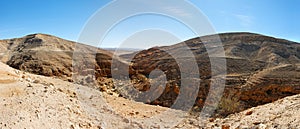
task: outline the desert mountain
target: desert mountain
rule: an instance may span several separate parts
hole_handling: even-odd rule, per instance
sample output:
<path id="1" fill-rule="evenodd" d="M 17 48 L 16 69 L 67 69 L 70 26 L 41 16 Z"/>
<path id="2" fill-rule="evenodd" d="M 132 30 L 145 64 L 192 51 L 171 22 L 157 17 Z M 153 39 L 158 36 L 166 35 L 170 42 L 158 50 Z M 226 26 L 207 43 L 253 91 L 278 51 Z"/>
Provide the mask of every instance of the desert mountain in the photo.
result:
<path id="1" fill-rule="evenodd" d="M 19 38 L 7 40 L 0 40 L 1 60 L 5 63 L 14 68 L 24 71 L 41 75 L 49 76 L 53 76 L 83 85 L 98 83 L 92 87 L 104 92 L 109 89 L 128 98 L 151 98 L 153 94 L 147 94 L 141 97 L 135 93 L 131 93 L 128 82 L 122 82 L 122 78 L 128 78 L 125 73 L 129 72 L 131 80 L 135 89 L 142 91 L 146 91 L 150 90 L 150 84 L 161 79 L 160 77 L 149 79 L 149 74 L 156 69 L 163 71 L 166 75 L 167 82 L 166 87 L 162 86 L 154 93 L 162 93 L 158 98 L 152 101 L 147 101 L 147 103 L 169 107 L 173 104 L 180 92 L 181 86 L 180 70 L 176 60 L 168 53 L 178 54 L 185 53 L 184 45 L 188 46 L 197 62 L 199 69 L 200 77 L 189 78 L 191 81 L 200 79 L 201 81 L 195 104 L 201 110 L 209 91 L 212 80 L 211 67 L 216 68 L 216 74 L 220 74 L 224 71 L 218 71 L 219 64 L 211 64 L 210 58 L 219 59 L 225 59 L 227 64 L 226 85 L 224 94 L 218 110 L 225 115 L 259 105 L 271 102 L 287 96 L 294 95 L 300 93 L 300 76 L 299 72 L 300 66 L 300 46 L 298 43 L 257 34 L 247 33 L 226 33 L 224 34 L 218 34 L 219 38 L 213 35 L 196 38 L 177 44 L 171 46 L 155 47 L 132 54 L 122 55 L 118 58 L 113 58 L 112 53 L 105 50 L 69 41 L 49 35 L 41 34 L 34 34 Z M 111 68 L 112 64 L 122 67 L 112 72 L 117 73 L 118 85 L 113 85 L 111 77 L 112 73 Z M 215 43 L 221 40 L 225 52 L 225 56 L 219 53 L 220 45 Z M 121 58 L 133 58 L 131 62 L 127 63 Z M 192 93 L 194 89 L 188 87 L 183 91 Z M 208 57 L 207 50 L 214 53 L 213 57 Z M 195 70 L 188 70 L 190 75 L 194 75 Z M 233 109 L 226 105 L 235 105 Z M 205 48 L 205 44 L 209 44 L 209 48 Z M 74 65 L 74 57 L 76 62 Z M 183 57 L 183 61 L 187 60 Z M 130 67 L 127 72 L 128 66 Z"/>
<path id="2" fill-rule="evenodd" d="M 300 93 L 300 44 L 294 42 L 252 33 L 225 33 L 223 34 L 206 36 L 185 41 L 185 42 L 169 46 L 157 47 L 142 51 L 133 54 L 121 55 L 125 58 L 132 58 L 132 67 L 140 73 L 146 76 L 150 74 L 152 70 L 159 69 L 165 73 L 168 79 L 168 84 L 165 91 L 163 93 L 153 104 L 159 104 L 165 106 L 171 106 L 178 95 L 178 86 L 180 89 L 180 70 L 176 60 L 168 53 L 173 53 L 173 55 L 184 53 L 185 51 L 182 46 L 187 45 L 193 53 L 198 65 L 201 81 L 200 88 L 198 94 L 197 100 L 195 105 L 202 107 L 211 84 L 211 66 L 218 70 L 219 64 L 210 64 L 210 58 L 225 59 L 227 64 L 226 85 L 224 95 L 222 100 L 229 100 L 231 104 L 235 104 L 240 105 L 233 110 L 243 110 L 247 108 L 271 102 L 287 96 L 294 95 Z M 220 45 L 215 43 L 221 41 L 225 52 L 225 57 L 219 53 Z M 214 53 L 212 57 L 209 57 L 207 51 Z M 212 47 L 206 48 L 205 44 Z M 147 86 L 142 85 L 147 89 Z"/>
<path id="3" fill-rule="evenodd" d="M 109 95 L 104 92 L 100 92 L 97 90 L 51 77 L 36 75 L 14 69 L 0 62 L 0 110 L 1 114 L 0 123 L 0 128 L 82 128 L 86 129 L 107 128 L 130 128 L 134 129 L 143 128 L 172 128 L 176 129 L 181 128 L 188 129 L 211 128 L 295 128 L 299 128 L 299 111 L 300 95 L 288 97 L 266 105 L 255 107 L 239 113 L 231 115 L 226 118 L 212 118 L 208 119 L 203 123 L 199 123 L 199 118 L 193 115 L 184 117 L 179 123 L 174 123 L 174 127 L 168 125 L 164 118 L 169 119 L 169 116 L 161 116 L 160 120 L 150 118 L 162 114 L 170 109 L 158 106 L 153 106 L 128 100 L 114 95 Z M 143 123 L 143 121 L 150 121 L 150 123 Z M 179 113 L 174 110 L 173 113 Z"/>
<path id="4" fill-rule="evenodd" d="M 24 71 L 36 74 L 47 76 L 54 76 L 69 81 L 83 84 L 87 84 L 93 81 L 91 78 L 96 78 L 96 80 L 103 77 L 107 77 L 111 76 L 110 69 L 112 58 L 112 53 L 108 51 L 90 46 L 62 39 L 54 36 L 43 34 L 32 34 L 24 37 L 6 40 L 0 40 L 1 57 L 1 61 L 5 63 L 14 68 Z M 93 74 L 87 77 L 87 73 Z"/>
<path id="5" fill-rule="evenodd" d="M 0 62 L 0 86 L 1 90 L 0 99 L 1 114 L 0 123 L 0 128 L 176 128 L 187 128 L 191 129 L 210 128 L 299 128 L 299 95 L 293 95 L 299 93 L 299 44 L 289 41 L 256 34 L 244 33 L 219 34 L 225 50 L 225 57 L 215 55 L 215 58 L 225 58 L 227 63 L 226 88 L 223 99 L 220 103 L 221 110 L 232 111 L 238 111 L 230 108 L 243 106 L 246 108 L 270 102 L 273 102 L 268 104 L 250 108 L 242 112 L 230 115 L 225 118 L 211 118 L 200 124 L 198 117 L 194 115 L 181 117 L 182 121 L 170 126 L 169 115 L 163 115 L 157 119 L 151 119 L 169 110 L 176 114 L 182 112 L 158 106 L 152 106 L 118 97 L 118 94 L 108 94 L 97 89 L 86 87 L 86 82 L 81 84 L 74 84 L 72 75 L 76 74 L 72 68 L 72 58 L 74 54 L 74 42 L 64 40 L 53 36 L 41 34 L 30 35 L 20 38 L 0 41 L 1 60 L 9 65 Z M 180 86 L 179 71 L 174 59 L 163 50 L 179 52 L 183 43 L 171 46 L 153 48 L 139 52 L 134 55 L 124 55 L 123 57 L 134 57 L 131 67 L 141 74 L 135 75 L 131 73 L 132 79 L 136 84 L 137 88 L 142 91 L 148 90 L 149 86 L 146 82 L 155 80 L 145 78 L 152 69 L 159 69 L 167 73 L 168 84 L 161 97 L 151 103 L 167 106 L 177 97 Z M 214 43 L 213 36 L 192 39 L 184 42 L 190 47 L 199 63 L 202 82 L 201 86 L 203 91 L 199 92 L 196 105 L 201 106 L 201 99 L 205 99 L 206 94 L 204 89 L 208 89 L 210 80 L 210 66 L 204 43 Z M 80 48 L 84 54 L 84 61 L 91 61 L 92 67 L 83 67 L 86 72 L 91 68 L 98 68 L 97 75 L 99 82 L 103 81 L 103 86 L 109 86 L 110 76 L 110 69 L 112 54 L 99 48 L 95 54 L 86 54 L 94 52 L 95 48 L 81 44 Z M 176 119 L 172 116 L 171 123 Z M 29 73 L 41 74 L 35 75 Z M 104 69 L 108 71 L 100 71 Z"/>

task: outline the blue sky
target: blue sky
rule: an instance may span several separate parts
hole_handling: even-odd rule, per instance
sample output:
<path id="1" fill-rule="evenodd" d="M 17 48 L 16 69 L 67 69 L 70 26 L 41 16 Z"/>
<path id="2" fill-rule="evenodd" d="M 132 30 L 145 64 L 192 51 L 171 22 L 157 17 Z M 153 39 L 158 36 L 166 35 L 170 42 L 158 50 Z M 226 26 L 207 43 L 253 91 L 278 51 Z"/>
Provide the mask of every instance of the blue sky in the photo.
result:
<path id="1" fill-rule="evenodd" d="M 77 40 L 84 26 L 91 16 L 98 10 L 110 2 L 110 0 L 54 0 L 1 0 L 1 5 L 0 12 L 1 16 L 0 25 L 0 39 L 4 39 L 17 37 L 21 37 L 28 34 L 37 33 L 44 33 L 75 41 Z M 300 14 L 300 1 L 294 0 L 287 1 L 281 0 L 250 0 L 246 1 L 236 0 L 186 0 L 193 4 L 206 15 L 214 28 L 217 32 L 253 32 L 290 40 L 300 42 Z M 116 47 L 128 37 L 134 35 L 135 32 L 150 28 L 158 28 L 158 34 L 160 30 L 172 30 L 172 34 L 177 36 L 179 40 L 185 40 L 196 36 L 196 35 L 177 22 L 167 18 L 153 15 L 145 15 L 129 19 L 119 24 L 114 28 L 103 42 L 102 47 Z M 138 25 L 133 23 L 140 23 Z M 149 40 L 152 38 L 148 36 Z M 169 40 L 173 41 L 177 40 Z"/>

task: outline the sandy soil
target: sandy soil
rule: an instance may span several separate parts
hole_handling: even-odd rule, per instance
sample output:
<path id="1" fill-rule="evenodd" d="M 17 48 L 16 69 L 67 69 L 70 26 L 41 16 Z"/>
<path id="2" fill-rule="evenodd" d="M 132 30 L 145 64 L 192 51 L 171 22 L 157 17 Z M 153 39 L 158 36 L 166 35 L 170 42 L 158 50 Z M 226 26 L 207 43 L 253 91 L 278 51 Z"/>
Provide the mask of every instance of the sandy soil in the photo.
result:
<path id="1" fill-rule="evenodd" d="M 30 74 L 13 69 L 4 64 L 0 63 L 0 111 L 1 115 L 0 120 L 0 128 L 72 128 L 101 128 L 105 129 L 126 128 L 170 128 L 177 125 L 174 121 L 180 122 L 182 120 L 184 112 L 182 112 L 158 106 L 153 106 L 135 102 L 126 99 L 100 92 L 96 90 L 57 79 Z M 174 117 L 171 119 L 168 117 Z"/>
<path id="2" fill-rule="evenodd" d="M 288 128 L 300 128 L 300 95 L 296 95 L 279 100 L 272 103 L 252 108 L 240 113 L 233 114 L 223 119 L 208 119 L 200 122 L 199 118 L 195 116 L 187 116 L 187 112 L 178 111 L 158 106 L 148 105 L 132 101 L 113 95 L 109 95 L 87 87 L 70 83 L 63 80 L 30 74 L 13 69 L 4 64 L 0 63 L 0 128 L 10 128 L 17 129 L 24 128 L 28 129 L 43 128 L 48 129 L 53 128 L 57 129 L 62 128 L 77 129 L 81 128 L 120 129 L 146 129 L 151 128 L 155 129 L 172 128 L 181 128 L 190 129 L 205 128 L 222 129 L 249 128 L 268 129 L 277 128 L 281 129 Z"/>

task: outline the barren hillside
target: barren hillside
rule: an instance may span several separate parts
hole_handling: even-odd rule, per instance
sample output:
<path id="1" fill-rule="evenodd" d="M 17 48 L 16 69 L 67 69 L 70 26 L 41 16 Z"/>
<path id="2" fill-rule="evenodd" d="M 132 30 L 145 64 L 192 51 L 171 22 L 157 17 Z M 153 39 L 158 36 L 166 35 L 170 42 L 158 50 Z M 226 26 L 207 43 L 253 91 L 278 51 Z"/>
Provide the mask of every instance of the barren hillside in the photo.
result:
<path id="1" fill-rule="evenodd" d="M 2 62 L 5 63 L 14 68 L 24 71 L 40 75 L 55 77 L 72 82 L 88 85 L 86 80 L 90 77 L 86 74 L 93 74 L 89 76 L 91 76 L 97 80 L 102 78 L 111 77 L 111 68 L 112 54 L 108 51 L 94 47 L 70 41 L 59 38 L 54 36 L 43 34 L 33 34 L 19 38 L 4 40 L 0 40 L 0 46 L 1 50 L 0 57 Z M 100 83 L 102 81 L 95 81 Z"/>
<path id="2" fill-rule="evenodd" d="M 266 105 L 255 107 L 239 113 L 231 115 L 226 118 L 221 118 L 200 119 L 194 115 L 186 115 L 186 113 L 158 106 L 153 106 L 124 99 L 117 96 L 107 94 L 94 89 L 53 78 L 35 75 L 13 69 L 4 64 L 0 63 L 0 87 L 1 91 L 0 100 L 0 109 L 1 114 L 0 123 L 0 128 L 44 128 L 48 129 L 53 128 L 68 128 L 72 129 L 76 128 L 91 129 L 130 128 L 134 129 L 145 128 L 152 128 L 156 129 L 163 128 L 183 128 L 187 129 L 210 128 L 256 128 L 299 128 L 299 115 L 300 99 L 299 95 L 288 97 Z M 170 119 L 170 114 L 176 116 Z M 163 113 L 169 111 L 168 115 Z"/>
<path id="3" fill-rule="evenodd" d="M 4 128 L 18 128 L 22 127 L 31 128 L 131 128 L 204 128 L 279 128 L 284 127 L 299 128 L 299 117 L 291 114 L 298 114 L 300 86 L 300 45 L 294 42 L 251 33 L 226 33 L 218 35 L 225 50 L 225 56 L 218 52 L 222 47 L 216 43 L 219 39 L 214 35 L 191 39 L 185 42 L 170 46 L 156 47 L 114 58 L 112 53 L 101 49 L 69 41 L 49 35 L 41 34 L 34 34 L 19 38 L 4 40 L 0 40 L 0 56 L 2 63 L 0 63 L 0 84 L 1 90 L 0 101 L 1 111 L 0 126 Z M 212 80 L 212 73 L 211 68 L 215 68 L 216 76 L 224 72 L 219 69 L 221 64 L 211 64 L 211 58 L 218 60 L 226 60 L 226 82 L 224 94 L 219 94 L 222 98 L 217 107 L 214 118 L 204 119 L 199 119 L 198 116 L 206 100 Z M 182 47 L 186 45 L 192 52 L 192 58 L 196 59 L 199 70 L 187 69 L 189 75 L 193 75 L 199 71 L 200 77 L 187 78 L 191 83 L 200 79 L 200 88 L 195 92 L 193 87 L 186 86 L 182 90 L 181 81 L 181 70 L 176 59 L 169 53 L 181 55 L 187 52 Z M 196 100 L 192 111 L 186 112 L 168 108 L 172 106 L 182 91 L 187 95 L 181 100 L 188 100 L 194 95 L 189 93 L 196 93 Z M 166 75 L 167 82 L 165 86 L 153 85 L 164 79 L 161 75 L 150 79 L 152 71 L 159 69 Z M 152 105 L 131 101 L 135 97 L 142 99 L 150 99 L 145 102 Z M 190 57 L 182 57 L 184 63 L 188 64 Z M 214 52 L 213 56 L 209 57 L 207 51 Z M 130 57 L 134 57 L 131 62 L 127 63 Z M 117 75 L 112 78 L 112 72 Z M 118 65 L 118 69 L 111 67 Z M 205 43 L 210 47 L 204 47 Z M 138 92 L 132 92 L 134 88 Z M 122 79 L 129 79 L 129 82 Z M 185 101 L 182 104 L 184 108 Z"/>
<path id="4" fill-rule="evenodd" d="M 171 46 L 157 47 L 142 51 L 129 55 L 124 55 L 121 57 L 132 58 L 132 67 L 140 73 L 146 76 L 154 69 L 159 69 L 165 72 L 169 82 L 167 89 L 171 89 L 170 92 L 166 91 L 154 102 L 164 106 L 171 106 L 174 102 L 178 93 L 175 92 L 178 85 L 180 87 L 181 78 L 180 80 L 180 69 L 178 63 L 175 58 L 170 55 L 171 52 L 174 55 L 179 55 L 185 52 L 183 48 L 184 45 L 188 46 L 193 53 L 193 55 L 197 62 L 201 80 L 201 84 L 196 105 L 201 107 L 205 101 L 211 82 L 211 70 L 212 66 L 218 73 L 218 67 L 223 64 L 211 64 L 210 60 L 212 58 L 216 60 L 225 59 L 227 64 L 226 85 L 223 99 L 231 99 L 238 98 L 240 106 L 237 110 L 241 110 L 262 104 L 269 103 L 284 97 L 300 93 L 300 44 L 293 42 L 257 34 L 247 33 L 223 33 L 225 34 L 207 36 L 196 38 L 177 44 Z M 224 47 L 225 57 L 218 51 Z M 211 51 L 213 54 L 210 58 L 207 51 Z M 191 74 L 196 74 L 195 70 L 189 70 Z M 216 44 L 221 41 L 221 44 Z"/>

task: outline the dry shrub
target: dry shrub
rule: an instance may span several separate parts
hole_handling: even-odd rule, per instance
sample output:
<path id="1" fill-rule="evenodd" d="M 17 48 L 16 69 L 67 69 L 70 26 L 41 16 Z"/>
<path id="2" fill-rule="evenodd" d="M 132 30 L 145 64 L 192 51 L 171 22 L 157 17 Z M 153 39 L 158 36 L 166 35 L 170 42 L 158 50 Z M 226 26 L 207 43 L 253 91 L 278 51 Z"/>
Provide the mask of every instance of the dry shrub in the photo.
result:
<path id="1" fill-rule="evenodd" d="M 234 95 L 233 93 L 229 93 L 227 96 L 223 96 L 222 99 L 221 99 L 217 109 L 217 114 L 222 116 L 224 117 L 237 112 L 241 111 L 242 107 L 242 103 L 240 102 L 239 98 Z"/>

